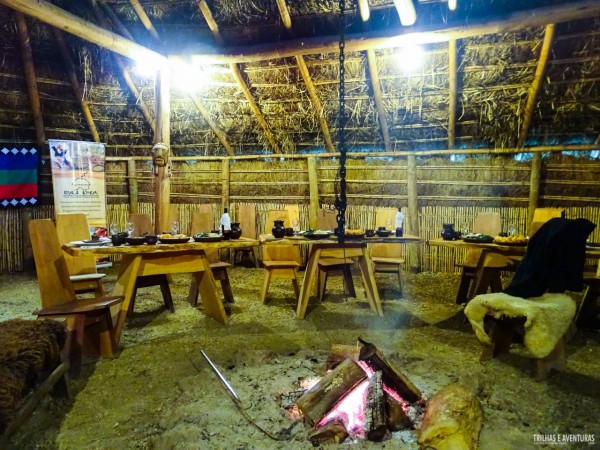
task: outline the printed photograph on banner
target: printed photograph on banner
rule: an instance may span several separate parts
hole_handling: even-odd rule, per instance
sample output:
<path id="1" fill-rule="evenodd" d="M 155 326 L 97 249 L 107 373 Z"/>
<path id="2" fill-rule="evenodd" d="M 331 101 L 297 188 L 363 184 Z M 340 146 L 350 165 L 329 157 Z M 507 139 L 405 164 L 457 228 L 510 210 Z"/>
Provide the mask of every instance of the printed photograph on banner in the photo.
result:
<path id="1" fill-rule="evenodd" d="M 106 228 L 106 204 L 105 181 L 105 149 L 103 143 L 63 140 L 49 140 L 55 207 L 56 214 L 86 213 L 90 227 L 99 228 Z"/>

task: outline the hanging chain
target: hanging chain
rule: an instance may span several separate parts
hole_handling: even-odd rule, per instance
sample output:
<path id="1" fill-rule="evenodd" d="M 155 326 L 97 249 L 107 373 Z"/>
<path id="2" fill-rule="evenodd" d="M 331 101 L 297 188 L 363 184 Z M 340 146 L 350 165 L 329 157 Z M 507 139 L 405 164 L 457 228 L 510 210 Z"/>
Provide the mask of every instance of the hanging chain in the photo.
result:
<path id="1" fill-rule="evenodd" d="M 336 176 L 335 191 L 335 207 L 337 211 L 337 227 L 336 231 L 339 243 L 344 243 L 345 237 L 344 233 L 345 229 L 345 213 L 347 204 L 346 191 L 346 152 L 345 131 L 347 116 L 346 118 L 345 101 L 345 37 L 344 35 L 346 26 L 345 7 L 345 0 L 339 0 L 340 15 L 339 20 L 340 35 L 339 44 L 339 105 L 338 128 L 338 148 L 340 155 L 339 168 Z M 338 181 L 339 183 L 339 196 L 338 193 Z"/>

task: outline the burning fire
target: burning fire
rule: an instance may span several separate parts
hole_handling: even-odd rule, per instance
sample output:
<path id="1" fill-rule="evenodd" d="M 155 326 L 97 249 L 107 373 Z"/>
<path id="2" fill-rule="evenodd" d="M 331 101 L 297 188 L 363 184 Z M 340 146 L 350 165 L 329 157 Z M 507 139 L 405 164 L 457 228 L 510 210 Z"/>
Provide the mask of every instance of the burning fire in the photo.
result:
<path id="1" fill-rule="evenodd" d="M 348 433 L 355 436 L 364 437 L 365 403 L 366 395 L 369 382 L 370 381 L 366 380 L 357 386 L 334 407 L 316 426 L 316 428 L 322 427 L 329 422 L 337 419 L 343 422 Z"/>

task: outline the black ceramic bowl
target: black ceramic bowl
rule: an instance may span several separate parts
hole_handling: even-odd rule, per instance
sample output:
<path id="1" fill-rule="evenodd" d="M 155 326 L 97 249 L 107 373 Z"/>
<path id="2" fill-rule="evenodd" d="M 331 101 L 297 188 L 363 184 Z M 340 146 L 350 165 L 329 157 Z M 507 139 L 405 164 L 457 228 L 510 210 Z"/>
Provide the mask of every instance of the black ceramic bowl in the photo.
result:
<path id="1" fill-rule="evenodd" d="M 126 238 L 126 242 L 130 245 L 141 245 L 145 243 L 146 243 L 146 237 L 144 236 L 140 237 L 128 237 Z"/>
<path id="2" fill-rule="evenodd" d="M 113 246 L 117 246 L 122 245 L 126 242 L 125 240 L 127 236 L 127 233 L 121 232 L 123 233 L 119 233 L 112 235 L 111 236 L 111 241 L 113 245 Z"/>
<path id="3" fill-rule="evenodd" d="M 389 230 L 381 230 L 381 229 L 376 232 L 377 236 L 382 237 L 389 237 L 391 233 L 391 231 Z"/>
<path id="4" fill-rule="evenodd" d="M 158 236 L 156 235 L 147 235 L 146 237 L 145 235 L 145 240 L 146 244 L 151 245 L 155 245 L 158 241 Z"/>
<path id="5" fill-rule="evenodd" d="M 369 237 L 374 237 L 376 233 L 375 234 L 375 230 L 371 229 L 367 229 L 366 232 L 366 236 Z"/>

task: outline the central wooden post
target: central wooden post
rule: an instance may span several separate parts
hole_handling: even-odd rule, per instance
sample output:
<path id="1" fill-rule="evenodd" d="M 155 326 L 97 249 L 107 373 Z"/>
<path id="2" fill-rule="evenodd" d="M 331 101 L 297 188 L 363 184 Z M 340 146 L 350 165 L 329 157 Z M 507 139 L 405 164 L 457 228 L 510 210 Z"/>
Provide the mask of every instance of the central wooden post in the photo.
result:
<path id="1" fill-rule="evenodd" d="M 407 193 L 408 211 L 407 224 L 408 228 L 406 231 L 410 234 L 418 236 L 420 232 L 419 228 L 418 207 L 417 177 L 416 172 L 417 165 L 416 162 L 416 157 L 414 154 L 407 157 Z M 414 257 L 411 262 L 411 267 L 414 273 L 420 272 L 421 268 L 420 259 L 421 248 L 419 244 L 412 245 L 414 252 Z"/>
<path id="2" fill-rule="evenodd" d="M 229 208 L 230 196 L 230 171 L 229 160 L 230 159 L 226 158 L 222 160 L 222 174 L 221 178 L 222 182 L 222 200 L 221 213 L 223 213 L 225 208 Z"/>
<path id="3" fill-rule="evenodd" d="M 170 195 L 170 133 L 170 81 L 168 68 L 162 67 L 158 72 L 155 85 L 156 113 L 156 131 L 154 137 L 154 156 L 155 192 L 155 218 L 154 222 L 155 232 L 158 234 L 165 230 L 170 230 L 172 226 L 168 223 L 169 217 Z"/>
<path id="4" fill-rule="evenodd" d="M 318 175 L 316 157 L 307 157 L 307 165 L 309 184 L 309 225 L 310 229 L 317 230 L 317 221 L 319 205 Z"/>

